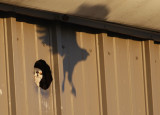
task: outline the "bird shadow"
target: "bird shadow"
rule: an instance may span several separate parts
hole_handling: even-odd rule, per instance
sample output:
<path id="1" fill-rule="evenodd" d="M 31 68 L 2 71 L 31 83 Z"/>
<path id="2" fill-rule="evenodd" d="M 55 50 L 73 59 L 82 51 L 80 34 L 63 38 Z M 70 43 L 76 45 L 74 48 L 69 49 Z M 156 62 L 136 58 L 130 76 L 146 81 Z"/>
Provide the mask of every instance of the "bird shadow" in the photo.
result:
<path id="1" fill-rule="evenodd" d="M 63 61 L 63 78 L 61 86 L 62 93 L 63 92 L 65 91 L 65 83 L 67 78 L 68 80 L 68 81 L 72 89 L 71 88 L 71 92 L 75 97 L 77 94 L 77 93 L 75 85 L 73 82 L 73 74 L 76 64 L 77 64 L 88 59 L 86 58 L 90 55 L 88 51 L 85 49 L 79 46 L 79 45 L 77 42 L 77 37 L 76 33 L 79 32 L 94 33 L 94 34 L 98 32 L 97 30 L 91 29 L 91 28 L 78 25 L 75 25 L 67 22 L 69 19 L 70 21 L 70 16 L 66 16 L 66 19 L 63 15 L 61 18 L 63 18 L 57 21 L 46 20 L 34 18 L 27 17 L 23 16 L 24 17 L 20 16 L 17 19 L 17 20 L 30 23 L 37 25 L 36 26 L 38 37 L 43 45 L 46 46 L 46 45 L 50 47 L 50 52 L 52 52 L 54 54 L 58 54 L 62 57 Z M 94 6 L 86 4 L 82 4 L 73 14 L 73 15 L 78 16 L 84 16 L 88 18 L 89 19 L 91 18 L 96 20 L 97 19 L 105 19 L 107 16 L 109 12 L 108 8 L 104 5 L 94 5 Z M 60 50 L 57 49 L 57 39 L 57 33 L 56 26 L 57 24 L 60 25 L 61 42 L 60 46 Z M 52 40 L 52 44 L 51 42 Z"/>
<path id="2" fill-rule="evenodd" d="M 65 82 L 67 78 L 68 80 L 68 81 L 72 89 L 71 88 L 71 92 L 75 97 L 77 94 L 76 88 L 73 82 L 73 75 L 74 69 L 77 63 L 80 63 L 81 61 L 85 61 L 89 55 L 89 51 L 88 53 L 87 50 L 83 48 L 81 48 L 77 42 L 77 37 L 76 33 L 79 32 L 86 32 L 91 33 L 95 33 L 98 31 L 94 31 L 91 29 L 86 29 L 86 27 L 74 25 L 75 24 L 69 24 L 64 22 L 60 22 L 61 40 L 61 48 L 60 46 L 61 51 L 54 50 L 57 49 L 49 43 L 46 38 L 49 37 L 49 30 L 45 29 L 44 28 L 44 27 L 39 26 L 39 30 L 38 28 L 37 32 L 43 35 L 40 37 L 39 38 L 43 44 L 49 45 L 53 54 L 60 54 L 63 58 L 63 74 L 64 74 L 61 87 L 62 92 L 66 91 L 65 90 Z M 84 4 L 83 4 L 75 11 L 75 15 L 79 15 L 84 16 L 90 18 L 92 15 L 92 18 L 97 19 L 96 17 L 98 17 L 102 19 L 106 18 L 109 11 L 106 7 L 107 6 L 101 5 L 92 6 Z M 69 18 L 67 17 L 65 21 L 69 20 Z M 64 18 L 63 16 L 62 18 Z M 90 31 L 91 30 L 93 31 Z"/>
<path id="3" fill-rule="evenodd" d="M 55 52 L 55 48 L 52 44 L 52 46 L 50 46 L 50 52 L 51 50 L 53 54 L 55 54 L 59 53 L 63 60 L 63 74 L 64 74 L 62 83 L 61 87 L 62 92 L 66 91 L 65 90 L 65 83 L 66 79 L 67 79 L 72 89 L 71 88 L 71 92 L 75 97 L 77 93 L 75 86 L 73 82 L 73 74 L 75 66 L 82 61 L 85 61 L 89 55 L 89 54 L 86 49 L 80 47 L 77 41 L 76 36 L 77 38 L 76 32 L 80 31 L 76 29 L 76 26 L 70 25 L 63 23 L 61 26 L 61 43 L 60 50 L 58 51 L 56 50 Z M 41 39 L 42 44 L 49 45 L 50 41 L 48 38 L 48 40 L 46 39 L 47 37 L 51 38 L 52 37 L 47 35 L 49 35 L 49 31 L 48 28 L 45 28 L 41 26 L 38 26 L 37 28 L 37 32 L 41 34 L 41 37 L 38 38 Z M 55 42 L 57 41 L 52 41 Z"/>

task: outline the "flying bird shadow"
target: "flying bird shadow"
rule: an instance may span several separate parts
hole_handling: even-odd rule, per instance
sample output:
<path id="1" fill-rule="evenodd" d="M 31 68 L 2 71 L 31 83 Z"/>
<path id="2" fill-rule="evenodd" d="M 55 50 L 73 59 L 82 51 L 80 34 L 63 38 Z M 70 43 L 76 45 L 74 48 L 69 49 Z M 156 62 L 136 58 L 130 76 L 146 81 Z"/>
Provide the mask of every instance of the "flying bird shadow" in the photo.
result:
<path id="1" fill-rule="evenodd" d="M 61 50 L 60 52 L 55 50 L 56 48 L 53 46 L 51 46 L 51 47 L 53 54 L 58 53 L 63 57 L 63 72 L 64 74 L 62 83 L 61 87 L 63 93 L 65 90 L 65 82 L 67 77 L 68 79 L 68 81 L 71 87 L 72 87 L 71 91 L 74 96 L 76 96 L 77 92 L 75 86 L 73 82 L 73 75 L 74 69 L 77 63 L 82 62 L 80 61 L 85 61 L 89 55 L 89 53 L 84 49 L 79 46 L 77 42 L 77 37 L 76 32 L 87 32 L 91 33 L 93 32 L 89 31 L 83 27 L 72 24 L 68 24 L 60 22 L 61 40 Z M 75 11 L 75 15 L 81 15 L 89 18 L 92 17 L 96 19 L 99 19 L 95 17 L 98 17 L 102 19 L 106 18 L 107 15 L 109 11 L 106 7 L 107 6 L 101 5 L 92 6 L 84 4 L 83 4 Z M 52 45 L 48 42 L 50 41 L 46 41 L 46 38 L 49 37 L 49 30 L 45 30 L 41 29 L 43 30 L 37 30 L 38 33 L 45 34 L 42 36 L 38 38 L 41 39 L 41 40 L 43 44 Z M 68 21 L 69 19 L 69 17 L 65 16 L 67 17 L 62 17 L 63 22 L 64 21 Z"/>
<path id="2" fill-rule="evenodd" d="M 19 16 L 17 20 L 29 23 L 36 24 L 37 29 L 38 39 L 40 39 L 42 44 L 45 46 L 47 46 L 46 45 L 50 47 L 50 51 L 54 54 L 60 54 L 61 57 L 63 57 L 63 72 L 64 74 L 61 86 L 62 93 L 63 92 L 65 91 L 65 86 L 66 80 L 68 77 L 68 81 L 72 89 L 71 88 L 71 92 L 75 97 L 77 94 L 77 93 L 75 85 L 73 82 L 73 74 L 76 64 L 83 61 L 87 60 L 87 58 L 89 55 L 88 51 L 85 49 L 80 47 L 77 42 L 77 37 L 76 33 L 79 32 L 84 32 L 93 33 L 93 32 L 89 31 L 94 29 L 85 29 L 88 28 L 83 26 L 71 24 L 66 22 L 70 20 L 70 16 L 67 16 L 59 15 L 62 16 L 58 21 L 44 20 L 40 20 L 36 18 L 26 17 Z M 97 20 L 104 19 L 106 18 L 109 12 L 109 10 L 103 5 L 97 5 L 93 6 L 85 4 L 83 4 L 75 11 L 74 15 L 79 16 L 86 17 L 89 19 L 93 18 L 93 19 Z M 57 50 L 57 41 L 56 30 L 57 32 L 55 25 L 58 24 L 60 25 L 61 37 L 61 44 L 60 49 L 62 50 Z M 97 32 L 96 30 L 94 33 L 94 34 Z M 99 19 L 97 18 L 98 16 L 99 18 Z M 52 41 L 53 43 L 50 42 Z"/>
<path id="3" fill-rule="evenodd" d="M 77 63 L 81 62 L 82 61 L 86 60 L 89 55 L 89 53 L 83 48 L 81 48 L 77 42 L 77 37 L 76 32 L 77 32 L 80 30 L 75 27 L 77 26 L 72 26 L 68 24 L 63 23 L 61 26 L 61 48 L 60 46 L 61 51 L 57 52 L 62 56 L 63 60 L 63 72 L 64 74 L 62 84 L 62 92 L 66 91 L 65 90 L 65 84 L 66 78 L 68 79 L 69 83 L 72 88 L 71 91 L 74 96 L 76 96 L 76 90 L 75 86 L 73 82 L 73 75 L 74 69 Z M 48 28 L 43 28 L 45 27 L 38 26 L 37 31 L 38 32 L 40 33 L 42 37 L 40 37 L 38 38 L 42 40 L 42 44 L 44 44 L 49 43 L 47 44 L 48 46 L 50 42 L 45 39 L 48 37 L 50 38 L 49 33 L 49 32 Z M 51 46 L 51 50 L 54 54 L 56 53 L 55 48 L 54 46 Z M 46 36 L 43 36 L 44 34 Z"/>
<path id="4" fill-rule="evenodd" d="M 64 76 L 62 84 L 62 90 L 64 93 L 65 87 L 65 81 L 68 74 L 68 80 L 72 88 L 72 90 L 71 91 L 74 96 L 76 96 L 76 90 L 75 86 L 73 82 L 73 75 L 74 69 L 77 63 L 81 62 L 82 61 L 86 60 L 89 55 L 89 54 L 86 50 L 82 48 L 78 45 L 76 37 L 77 37 L 76 32 L 77 31 L 73 30 L 74 27 L 71 28 L 73 29 L 68 29 L 69 25 L 67 26 L 68 25 L 63 25 L 62 28 L 62 50 L 63 54 L 62 52 L 63 60 L 63 66 Z"/>

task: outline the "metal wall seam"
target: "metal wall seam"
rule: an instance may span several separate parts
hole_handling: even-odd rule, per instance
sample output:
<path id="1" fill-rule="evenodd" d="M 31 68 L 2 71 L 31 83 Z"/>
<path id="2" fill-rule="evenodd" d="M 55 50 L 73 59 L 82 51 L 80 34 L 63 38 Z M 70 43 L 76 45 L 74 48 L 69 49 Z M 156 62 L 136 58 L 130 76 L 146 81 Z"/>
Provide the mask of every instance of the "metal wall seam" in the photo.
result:
<path id="1" fill-rule="evenodd" d="M 1 31 L 0 38 L 0 56 L 1 54 L 0 59 L 0 65 L 1 63 L 0 70 L 1 75 L 0 80 L 0 110 L 3 115 L 9 115 L 9 107 L 8 92 L 8 88 L 7 84 L 8 84 L 7 78 L 7 74 L 6 59 L 6 53 L 5 49 L 6 51 L 5 46 L 6 48 L 5 39 L 5 34 L 4 27 L 5 29 L 4 24 L 5 26 L 4 21 L 4 19 L 0 18 L 0 33 Z"/>
<path id="2" fill-rule="evenodd" d="M 142 43 L 143 47 L 142 52 L 143 52 L 142 56 L 143 54 L 143 60 L 144 76 L 144 81 L 145 87 L 144 85 L 145 90 L 144 88 L 145 92 L 146 108 L 146 114 L 149 115 L 153 115 L 153 105 L 152 96 L 152 92 L 151 77 L 151 68 L 150 55 L 151 51 L 150 50 L 150 41 L 143 41 Z"/>
<path id="3" fill-rule="evenodd" d="M 9 105 L 10 113 L 8 114 L 12 115 L 16 115 L 16 107 L 15 92 L 15 76 L 14 69 L 13 54 L 13 37 L 15 37 L 15 18 L 6 18 L 8 19 L 4 19 L 5 25 L 5 37 L 6 52 L 7 72 L 8 87 L 9 101 Z"/>
<path id="4" fill-rule="evenodd" d="M 159 84 L 160 76 L 159 78 L 160 73 L 159 68 L 160 64 L 159 55 L 159 44 L 156 44 L 152 41 L 148 41 L 147 43 L 148 47 L 147 45 L 148 50 L 147 51 L 149 59 L 147 64 L 149 64 L 145 66 L 149 66 L 150 71 L 148 72 L 150 72 L 148 76 L 147 75 L 148 83 L 149 84 L 147 84 L 149 88 L 148 87 L 149 104 L 147 104 L 151 107 L 149 108 L 152 113 L 149 114 L 153 115 L 151 114 L 158 115 L 160 111 L 159 109 L 160 105 L 159 106 L 160 100 L 159 98 L 160 94 L 159 90 L 160 86 Z"/>
<path id="5" fill-rule="evenodd" d="M 99 98 L 100 108 L 101 114 L 99 115 L 108 115 L 107 111 L 108 107 L 107 109 L 107 104 L 106 95 L 107 97 L 106 90 L 105 75 L 105 65 L 104 52 L 105 54 L 104 49 L 104 39 L 106 39 L 107 35 L 106 33 L 102 33 L 100 34 L 96 34 L 96 40 L 97 56 L 98 76 L 99 80 L 98 78 L 99 84 L 99 96 L 100 100 Z"/>
<path id="6" fill-rule="evenodd" d="M 13 45 L 14 43 L 14 48 L 15 64 L 14 66 L 16 78 L 15 79 L 16 95 L 17 112 L 17 115 L 28 115 L 28 107 L 27 92 L 28 86 L 27 88 L 26 77 L 27 79 L 26 73 L 26 69 L 25 60 L 27 57 L 25 56 L 24 47 L 25 43 L 24 42 L 24 33 L 23 28 L 24 30 L 23 22 L 16 22 L 16 39 L 12 40 L 14 41 Z"/>
<path id="7" fill-rule="evenodd" d="M 55 85 L 55 96 L 54 101 L 55 99 L 55 105 L 56 103 L 55 108 L 56 110 L 55 115 L 62 115 L 62 110 L 63 106 L 62 108 L 61 98 L 60 89 L 61 91 L 60 83 L 61 85 L 60 80 L 60 76 L 63 76 L 63 71 L 62 73 L 61 68 L 63 68 L 62 58 L 59 53 L 55 53 L 57 54 L 51 54 L 53 55 L 52 59 L 53 57 L 54 67 L 54 74 L 55 78 L 54 76 L 55 82 L 54 81 Z M 52 42 L 51 44 L 54 49 L 51 50 L 54 52 L 62 52 L 61 49 L 62 51 L 61 46 L 62 46 L 61 41 L 61 28 L 59 23 L 55 23 L 57 24 L 52 24 L 51 30 Z"/>
<path id="8" fill-rule="evenodd" d="M 54 54 L 51 52 L 55 52 L 52 50 L 56 50 L 57 49 L 53 49 L 54 46 L 55 48 L 54 44 L 55 40 L 54 42 L 54 37 L 55 31 L 52 30 L 54 30 L 54 26 L 52 24 L 49 28 L 50 43 L 50 45 L 52 48 L 50 49 L 51 53 L 50 57 L 51 66 L 52 74 L 53 79 L 52 84 L 53 100 L 53 105 L 54 115 L 58 115 L 57 112 L 57 107 L 56 102 L 57 104 L 57 99 L 56 98 L 58 97 L 55 95 L 59 93 L 57 92 L 56 91 L 56 86 L 57 82 L 54 80 L 56 79 L 55 74 L 55 69 Z"/>

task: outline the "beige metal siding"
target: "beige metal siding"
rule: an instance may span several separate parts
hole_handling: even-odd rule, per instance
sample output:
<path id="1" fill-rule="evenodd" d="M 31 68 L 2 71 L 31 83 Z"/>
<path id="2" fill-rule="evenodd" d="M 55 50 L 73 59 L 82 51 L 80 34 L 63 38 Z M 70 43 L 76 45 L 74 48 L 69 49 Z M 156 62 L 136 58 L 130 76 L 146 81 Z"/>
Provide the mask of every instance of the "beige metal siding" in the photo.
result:
<path id="1" fill-rule="evenodd" d="M 148 50 L 148 51 L 145 52 L 148 54 L 148 59 L 149 57 L 150 61 L 148 61 L 149 65 L 148 63 L 149 67 L 147 67 L 151 70 L 149 72 L 150 76 L 148 76 L 148 82 L 150 79 L 150 83 L 149 81 L 148 85 L 151 86 L 149 90 L 148 91 L 148 97 L 152 98 L 152 100 L 149 100 L 149 103 L 151 103 L 149 107 L 151 108 L 150 113 L 155 114 L 153 115 L 158 115 L 160 111 L 159 109 L 160 105 L 159 102 L 160 104 L 160 98 L 159 100 L 160 93 L 159 89 L 160 87 L 159 83 L 160 77 L 159 66 L 160 68 L 160 59 L 159 55 L 160 57 L 159 53 L 160 55 L 160 51 L 159 47 L 160 48 L 159 44 L 155 44 L 153 41 L 149 41 L 145 44 Z M 151 92 L 152 94 L 152 95 L 150 94 Z"/>
<path id="2" fill-rule="evenodd" d="M 144 86 L 143 63 L 142 50 L 142 46 L 141 42 L 132 40 L 109 37 L 108 38 L 106 34 L 103 34 L 100 39 L 102 39 L 103 50 L 104 56 L 104 64 L 106 85 L 106 89 L 107 97 L 106 95 L 107 101 L 107 107 L 108 115 L 137 115 L 146 115 L 145 108 L 145 97 Z"/>
<path id="3" fill-rule="evenodd" d="M 152 41 L 140 41 L 129 39 L 123 39 L 123 37 L 119 37 L 107 35 L 107 33 L 98 33 L 89 28 L 79 26 L 70 24 L 50 23 L 50 25 L 42 23 L 34 23 L 31 18 L 24 21 L 17 21 L 16 18 L 0 18 L 0 64 L 1 62 L 0 71 L 1 75 L 0 80 L 0 110 L 5 115 L 86 115 L 159 115 L 159 94 L 160 96 L 159 87 L 159 44 L 156 44 Z M 50 66 L 52 71 L 53 81 L 49 89 L 45 91 L 37 87 L 34 81 L 33 73 L 34 71 L 34 63 L 39 59 L 44 59 Z"/>
<path id="4" fill-rule="evenodd" d="M 76 32 L 76 30 L 72 29 L 68 26 L 68 27 L 63 26 L 61 29 L 61 41 L 60 41 L 63 47 L 60 53 L 62 56 L 63 64 L 62 68 L 60 68 L 63 73 L 63 74 L 60 78 L 60 82 L 62 89 L 61 95 L 62 105 L 62 114 L 71 115 L 98 115 L 100 114 L 99 105 L 98 82 L 97 66 L 96 53 L 96 41 L 95 36 L 96 35 L 82 32 Z"/>
<path id="5" fill-rule="evenodd" d="M 7 78 L 6 63 L 6 54 L 5 49 L 6 51 L 5 44 L 5 35 L 4 24 L 4 20 L 2 19 L 0 19 L 0 33 L 1 31 L 0 36 L 0 74 L 1 72 L 0 81 L 0 108 L 1 114 L 6 115 L 10 114 L 9 113 L 9 110 L 8 105 L 9 107 L 8 103 L 9 105 L 8 100 L 9 102 L 8 97 L 8 93 Z"/>
<path id="6" fill-rule="evenodd" d="M 46 91 L 45 92 L 35 86 L 33 74 L 34 70 L 34 64 L 36 60 L 41 59 L 45 59 L 48 64 L 52 67 L 51 60 L 51 55 L 49 46 L 42 45 L 40 39 L 36 39 L 42 35 L 37 34 L 38 28 L 39 27 L 32 24 L 24 23 L 20 22 L 16 22 L 16 18 L 9 18 L 11 19 L 7 19 L 6 24 L 7 25 L 11 27 L 6 29 L 8 30 L 10 29 L 12 33 L 7 32 L 9 33 L 8 34 L 12 35 L 12 40 L 8 35 L 7 39 L 8 41 L 12 41 L 10 45 L 12 46 L 13 60 L 13 70 L 12 70 L 14 75 L 12 79 L 14 79 L 13 83 L 11 87 L 12 91 L 14 87 L 15 89 L 15 102 L 11 102 L 11 104 L 15 103 L 15 107 L 16 109 L 14 114 L 12 111 L 12 115 L 29 115 L 27 114 L 33 115 L 38 114 L 43 115 L 54 114 L 53 111 L 53 94 L 52 87 Z M 49 41 L 49 37 L 45 36 L 47 40 Z M 12 75 L 8 77 L 11 79 Z M 13 108 L 13 106 L 10 107 Z"/>

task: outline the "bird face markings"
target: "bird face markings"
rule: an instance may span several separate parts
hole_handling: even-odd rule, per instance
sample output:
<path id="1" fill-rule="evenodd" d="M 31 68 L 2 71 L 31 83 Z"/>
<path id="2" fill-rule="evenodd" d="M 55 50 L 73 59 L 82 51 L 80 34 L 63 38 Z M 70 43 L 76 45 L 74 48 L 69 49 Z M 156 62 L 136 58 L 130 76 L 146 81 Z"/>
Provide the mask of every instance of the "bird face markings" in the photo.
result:
<path id="1" fill-rule="evenodd" d="M 35 68 L 34 71 L 34 76 L 35 82 L 38 87 L 40 86 L 40 82 L 43 77 L 42 69 L 41 71 L 39 68 Z"/>

